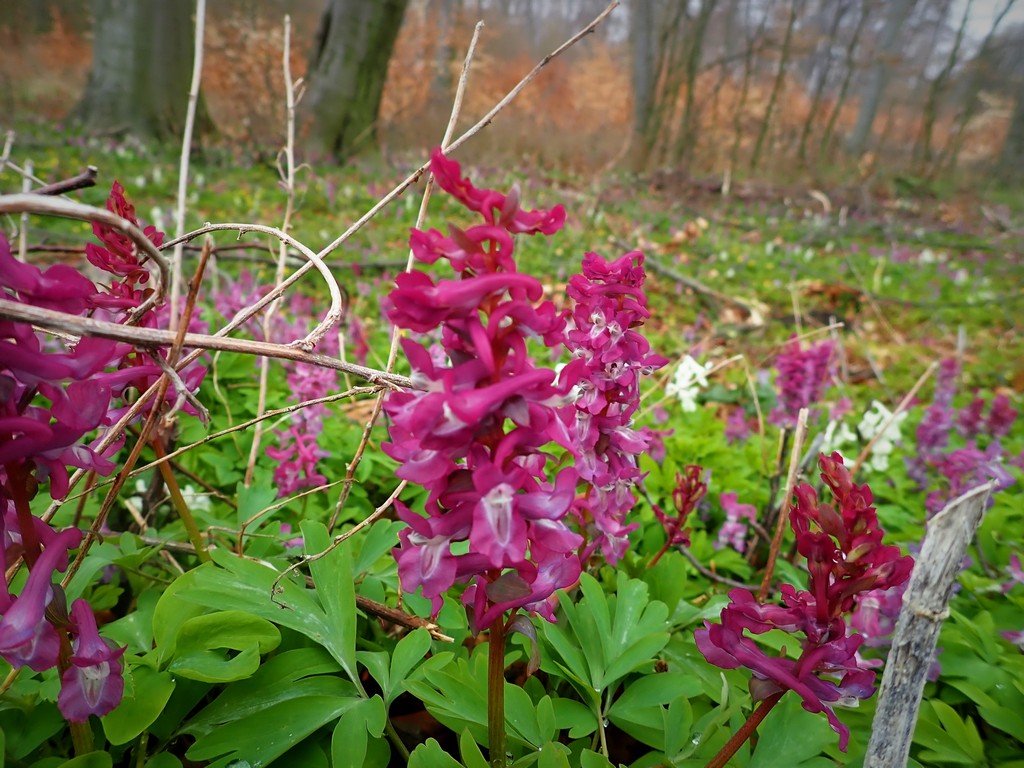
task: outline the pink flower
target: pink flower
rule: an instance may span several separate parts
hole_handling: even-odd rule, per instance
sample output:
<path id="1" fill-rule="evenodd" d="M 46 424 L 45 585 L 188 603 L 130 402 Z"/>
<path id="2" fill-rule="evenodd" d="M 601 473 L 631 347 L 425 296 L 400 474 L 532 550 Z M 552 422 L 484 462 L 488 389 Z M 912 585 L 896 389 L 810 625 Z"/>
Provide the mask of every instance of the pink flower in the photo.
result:
<path id="1" fill-rule="evenodd" d="M 797 338 L 792 338 L 776 359 L 778 398 L 778 404 L 769 417 L 773 424 L 790 428 L 795 427 L 799 411 L 819 401 L 828 382 L 835 345 L 830 340 L 803 348 Z"/>
<path id="2" fill-rule="evenodd" d="M 82 535 L 77 529 L 69 528 L 52 536 L 29 571 L 29 576 L 21 593 L 15 597 L 10 596 L 5 587 L 0 592 L 0 608 L 4 616 L 0 620 L 0 655 L 14 667 L 28 666 L 35 671 L 43 671 L 56 665 L 59 651 L 59 640 L 56 630 L 44 617 L 45 610 L 53 598 L 52 582 L 55 571 L 64 571 L 68 564 L 68 551 L 80 543 Z"/>
<path id="3" fill-rule="evenodd" d="M 746 520 L 756 522 L 757 510 L 752 504 L 738 504 L 738 495 L 732 492 L 720 494 L 719 501 L 727 517 L 718 534 L 717 547 L 722 548 L 730 546 L 739 553 L 743 553 L 746 548 L 747 525 L 742 521 Z"/>
<path id="4" fill-rule="evenodd" d="M 564 403 L 570 383 L 556 382 L 553 370 L 537 367 L 527 349 L 528 339 L 539 339 L 550 346 L 560 342 L 565 322 L 550 302 L 542 301 L 542 287 L 535 278 L 515 272 L 513 233 L 554 232 L 564 219 L 564 210 L 525 212 L 519 209 L 518 196 L 477 189 L 462 176 L 458 165 L 437 151 L 431 165 L 440 186 L 486 219 L 486 226 L 469 229 L 476 238 L 454 229 L 451 242 L 433 232 L 411 234 L 412 251 L 426 264 L 446 257 L 460 277 L 436 281 L 419 271 L 399 276 L 386 304 L 387 318 L 397 326 L 421 333 L 440 331 L 442 354 L 436 355 L 409 339 L 403 342 L 414 379 L 424 390 L 390 393 L 384 407 L 390 418 L 390 441 L 381 447 L 401 464 L 395 474 L 428 489 L 423 516 L 399 504 L 398 517 L 407 524 L 395 553 L 403 590 L 421 590 L 437 612 L 443 596 L 456 582 L 469 584 L 462 597 L 472 610 L 474 626 L 481 629 L 510 610 L 521 609 L 551 615 L 547 601 L 556 589 L 571 587 L 580 573 L 576 550 L 582 541 L 564 522 L 575 494 L 577 472 L 564 468 L 551 483 L 545 471 L 549 457 L 544 448 L 553 442 L 568 448 L 570 438 L 555 409 Z"/>
<path id="5" fill-rule="evenodd" d="M 126 649 L 113 646 L 99 635 L 93 611 L 85 600 L 79 599 L 72 604 L 71 616 L 77 635 L 72 645 L 73 653 L 69 660 L 70 665 L 61 676 L 62 687 L 58 697 L 58 707 L 67 720 L 73 722 L 86 722 L 90 715 L 102 716 L 108 714 L 120 703 L 124 688 L 121 657 Z"/>

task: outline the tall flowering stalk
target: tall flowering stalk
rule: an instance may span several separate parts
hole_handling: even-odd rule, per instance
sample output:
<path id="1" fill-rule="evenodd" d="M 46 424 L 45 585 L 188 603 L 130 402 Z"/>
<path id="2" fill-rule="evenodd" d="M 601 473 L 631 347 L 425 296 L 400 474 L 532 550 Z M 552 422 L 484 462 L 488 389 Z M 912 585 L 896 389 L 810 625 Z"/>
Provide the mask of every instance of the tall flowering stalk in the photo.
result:
<path id="1" fill-rule="evenodd" d="M 664 365 L 668 361 L 652 353 L 647 339 L 636 329 L 650 316 L 642 286 L 645 278 L 642 253 L 631 252 L 610 263 L 591 252 L 583 258 L 582 273 L 569 279 L 567 293 L 575 302 L 569 318 L 566 345 L 577 360 L 572 375 L 579 376 L 578 393 L 573 406 L 562 413 L 575 438 L 576 468 L 585 487 L 574 508 L 585 522 L 593 546 L 600 548 L 607 561 L 616 563 L 628 547 L 628 535 L 637 525 L 625 523 L 625 515 L 636 504 L 632 489 L 641 477 L 637 456 L 649 450 L 657 435 L 648 429 L 634 429 L 633 418 L 639 406 L 641 377 Z"/>
<path id="2" fill-rule="evenodd" d="M 720 624 L 707 624 L 694 635 L 699 649 L 709 662 L 724 669 L 747 667 L 753 674 L 750 684 L 752 696 L 760 704 L 746 725 L 709 764 L 721 768 L 787 690 L 799 694 L 807 711 L 824 713 L 839 737 L 839 747 L 845 752 L 850 733 L 833 711 L 833 704 L 848 704 L 873 695 L 875 674 L 857 654 L 864 638 L 849 631 L 846 619 L 866 594 L 899 586 L 908 580 L 914 562 L 910 556 L 901 556 L 898 547 L 882 545 L 883 534 L 868 486 L 854 484 L 839 454 L 819 457 L 821 476 L 835 500 L 835 505 L 821 502 L 811 485 L 798 485 L 790 518 L 799 553 L 808 560 L 809 590 L 798 590 L 787 584 L 781 586 L 782 605 L 760 605 L 749 591 L 737 588 L 729 593 L 731 601 L 722 611 Z M 744 630 L 756 636 L 777 629 L 799 636 L 801 653 L 797 659 L 768 655 Z"/>
<path id="3" fill-rule="evenodd" d="M 477 630 L 490 628 L 489 731 L 492 763 L 504 765 L 503 659 L 507 612 L 520 609 L 553 618 L 552 594 L 577 582 L 581 568 L 577 550 L 583 538 L 569 528 L 566 517 L 575 497 L 577 472 L 565 467 L 549 482 L 547 470 L 553 458 L 544 448 L 553 442 L 568 449 L 571 437 L 557 414 L 573 382 L 566 376 L 557 384 L 554 370 L 536 366 L 526 346 L 532 339 L 552 348 L 562 343 L 565 323 L 534 277 L 515 271 L 514 234 L 553 234 L 564 225 L 564 208 L 529 211 L 520 209 L 518 189 L 506 194 L 476 188 L 461 175 L 460 166 L 435 149 L 430 167 L 439 186 L 484 220 L 465 230 L 452 226 L 447 237 L 436 230 L 412 232 L 411 246 L 418 261 L 429 264 L 445 258 L 459 278 L 434 280 L 421 270 L 400 275 L 387 303 L 387 316 L 395 326 L 421 334 L 439 329 L 447 365 L 436 365 L 427 349 L 408 338 L 402 344 L 416 380 L 426 391 L 391 393 L 384 407 L 390 418 L 390 440 L 382 449 L 400 463 L 397 476 L 427 488 L 426 517 L 396 503 L 398 517 L 406 523 L 396 553 L 402 586 L 407 592 L 420 588 L 438 611 L 444 594 L 458 581 L 469 584 L 462 595 Z"/>
<path id="4" fill-rule="evenodd" d="M 803 347 L 797 338 L 792 338 L 776 358 L 778 403 L 769 416 L 772 423 L 782 427 L 794 428 L 800 410 L 820 401 L 828 381 L 835 345 L 831 340 Z"/>
<path id="5" fill-rule="evenodd" d="M 522 210 L 517 188 L 506 194 L 474 187 L 457 165 L 435 149 L 430 166 L 438 185 L 484 221 L 465 229 L 451 226 L 448 232 L 413 230 L 410 241 L 415 258 L 426 265 L 447 259 L 459 279 L 434 279 L 419 270 L 400 275 L 385 307 L 388 320 L 400 329 L 439 336 L 440 344 L 429 349 L 407 338 L 402 345 L 421 391 L 391 393 L 385 402 L 391 440 L 381 447 L 400 464 L 397 475 L 428 490 L 423 516 L 396 502 L 397 516 L 406 523 L 396 555 L 403 590 L 421 589 L 437 613 L 444 595 L 457 583 L 468 584 L 462 595 L 476 631 L 489 630 L 489 744 L 492 765 L 506 765 L 503 695 L 504 639 L 518 611 L 554 620 L 554 591 L 574 586 L 581 574 L 581 559 L 600 547 L 612 558 L 622 553 L 629 529 L 623 517 L 634 501 L 629 488 L 639 477 L 636 458 L 650 439 L 631 425 L 639 398 L 639 375 L 661 363 L 635 329 L 646 317 L 641 254 L 632 253 L 610 263 L 593 253 L 584 257 L 583 274 L 571 279 L 568 292 L 577 303 L 568 318 L 544 298 L 540 281 L 515 269 L 515 234 L 554 234 L 564 225 L 565 209 Z M 571 350 L 575 358 L 559 373 L 536 364 L 529 345 Z M 566 466 L 552 451 L 576 456 L 576 466 Z M 585 536 L 572 529 L 579 519 Z"/>

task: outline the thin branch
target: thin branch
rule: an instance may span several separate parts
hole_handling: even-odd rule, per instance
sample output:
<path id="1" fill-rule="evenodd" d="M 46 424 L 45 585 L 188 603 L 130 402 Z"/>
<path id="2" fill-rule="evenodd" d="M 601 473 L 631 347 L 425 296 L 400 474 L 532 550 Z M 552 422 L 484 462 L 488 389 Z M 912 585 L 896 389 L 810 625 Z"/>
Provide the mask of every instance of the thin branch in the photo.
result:
<path id="1" fill-rule="evenodd" d="M 290 63 L 291 17 L 286 14 L 284 18 L 283 38 L 282 67 L 285 89 L 286 115 L 286 126 L 285 167 L 281 173 L 286 193 L 286 207 L 281 229 L 284 234 L 289 230 L 294 207 L 295 193 L 295 98 Z M 254 430 L 243 481 L 246 488 L 251 485 L 256 464 L 260 451 L 263 433 L 263 422 L 257 422 Z M 269 373 L 269 359 L 263 356 L 260 360 L 257 405 L 257 416 L 265 412 Z M 280 305 L 280 298 L 271 303 L 263 316 L 262 329 L 264 339 L 270 339 L 272 334 L 272 321 Z M 284 279 L 287 255 L 287 244 L 280 241 L 274 287 L 280 286 Z M 241 543 L 238 554 L 242 554 Z"/>
<path id="2" fill-rule="evenodd" d="M 802 447 L 807 432 L 808 408 L 801 408 L 798 414 L 797 425 L 793 435 L 793 441 L 783 500 L 778 512 L 776 527 L 770 548 L 768 559 L 757 597 L 758 602 L 763 602 L 768 593 L 785 527 L 789 517 L 789 512 L 800 463 Z"/>
<path id="3" fill-rule="evenodd" d="M 0 318 L 29 323 L 43 328 L 73 333 L 82 336 L 94 336 L 127 342 L 143 348 L 157 348 L 172 345 L 178 333 L 154 328 L 128 327 L 118 323 L 97 320 L 27 305 L 0 298 Z M 217 350 L 265 356 L 301 362 L 342 371 L 375 384 L 411 389 L 421 388 L 407 377 L 337 360 L 327 355 L 305 352 L 293 346 L 268 342 L 212 336 L 203 334 L 184 333 L 184 346 L 197 350 Z M 180 370 L 199 355 L 195 353 L 186 356 L 176 367 Z"/>
<path id="4" fill-rule="evenodd" d="M 62 195 L 74 191 L 95 186 L 98 169 L 96 166 L 90 165 L 85 170 L 74 176 L 64 180 L 44 185 L 34 190 L 34 194 L 51 196 L 58 195 Z"/>
<path id="5" fill-rule="evenodd" d="M 185 120 L 180 158 L 175 220 L 176 224 L 175 233 L 178 237 L 184 232 L 191 148 L 202 72 L 206 7 L 206 0 L 196 0 L 196 7 L 193 67 Z M 178 312 L 181 291 L 182 249 L 176 246 L 172 256 L 172 274 L 170 290 L 170 328 L 175 329 L 179 321 Z"/>
<path id="6" fill-rule="evenodd" d="M 382 391 L 378 395 L 365 425 L 358 445 L 351 460 L 346 468 L 346 484 L 342 487 L 328 526 L 328 530 L 333 530 L 347 501 L 355 474 L 367 447 L 374 427 L 382 410 L 386 393 Z M 442 151 L 446 148 L 450 140 L 459 116 L 470 69 L 479 37 L 484 24 L 479 20 L 476 25 L 467 51 L 455 96 L 450 116 L 441 144 Z M 427 177 L 415 225 L 416 230 L 422 228 L 433 187 L 434 175 L 430 173 Z M 385 370 L 391 372 L 396 361 L 399 343 L 400 331 L 397 326 L 392 326 L 389 351 Z M 415 255 L 410 247 L 405 268 L 406 273 L 412 271 L 415 261 Z"/>
<path id="7" fill-rule="evenodd" d="M 231 322 L 231 330 L 241 324 L 278 299 L 291 284 L 309 268 L 316 267 L 327 285 L 331 300 L 329 309 L 323 320 L 302 339 L 292 342 L 307 351 L 311 350 L 343 316 L 345 311 L 343 294 L 329 267 L 322 261 L 322 256 L 280 229 L 264 225 L 247 223 L 221 223 L 205 225 L 161 246 L 163 251 L 206 234 L 217 231 L 258 232 L 272 236 L 293 247 L 309 261 L 299 269 L 289 279 L 277 284 L 273 290 L 254 304 L 240 312 Z"/>
<path id="8" fill-rule="evenodd" d="M 169 265 L 161 253 L 146 236 L 141 229 L 127 220 L 105 209 L 95 207 L 60 198 L 33 194 L 0 195 L 0 213 L 28 213 L 48 215 L 90 222 L 97 222 L 119 231 L 131 239 L 135 244 L 138 250 L 155 263 L 159 271 L 159 279 L 152 295 L 139 305 L 129 316 L 128 323 L 133 322 L 161 302 L 169 279 Z"/>

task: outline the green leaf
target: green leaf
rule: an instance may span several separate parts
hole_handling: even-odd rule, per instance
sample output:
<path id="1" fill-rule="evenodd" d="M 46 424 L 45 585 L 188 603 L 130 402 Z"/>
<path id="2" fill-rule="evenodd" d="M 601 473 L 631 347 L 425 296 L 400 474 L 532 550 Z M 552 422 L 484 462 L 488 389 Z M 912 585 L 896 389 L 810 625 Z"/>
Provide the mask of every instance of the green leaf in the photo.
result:
<path id="1" fill-rule="evenodd" d="M 318 598 L 324 610 L 332 651 L 354 683 L 358 678 L 355 652 L 356 620 L 355 594 L 350 543 L 346 541 L 336 546 L 326 555 L 309 563 Z M 306 520 L 301 526 L 307 556 L 316 555 L 325 551 L 332 543 L 326 528 L 322 523 Z"/>
<path id="2" fill-rule="evenodd" d="M 462 761 L 467 768 L 489 768 L 489 764 L 469 730 L 462 730 L 460 737 L 460 753 Z"/>
<path id="3" fill-rule="evenodd" d="M 571 768 L 563 745 L 549 742 L 541 748 L 538 764 L 538 768 Z"/>
<path id="4" fill-rule="evenodd" d="M 225 683 L 249 677 L 258 669 L 261 654 L 265 654 L 276 648 L 280 642 L 280 632 L 271 622 L 242 611 L 230 610 L 195 617 L 184 621 L 176 638 L 176 652 L 169 669 L 172 673 L 191 679 L 213 683 Z M 226 651 L 237 651 L 237 655 L 231 656 Z"/>
<path id="5" fill-rule="evenodd" d="M 290 700 L 310 696 L 314 697 L 357 698 L 357 692 L 351 683 L 332 674 L 340 670 L 340 666 L 324 649 L 316 647 L 297 649 L 278 654 L 264 663 L 251 678 L 231 684 L 215 700 L 188 722 L 184 730 L 198 737 L 208 734 L 225 724 L 251 717 L 261 711 Z"/>
<path id="6" fill-rule="evenodd" d="M 130 681 L 126 680 L 126 696 L 114 710 L 102 718 L 103 729 L 108 740 L 115 745 L 125 744 L 135 738 L 152 724 L 158 718 L 168 701 L 175 687 L 175 682 L 168 672 L 159 672 L 145 665 L 137 665 L 129 669 Z"/>
<path id="7" fill-rule="evenodd" d="M 151 757 L 147 760 L 145 768 L 181 768 L 181 761 L 175 756 L 165 751 Z"/>
<path id="8" fill-rule="evenodd" d="M 92 752 L 78 756 L 60 764 L 60 768 L 112 768 L 113 764 L 113 759 L 110 753 L 102 751 L 94 751 Z"/>
<path id="9" fill-rule="evenodd" d="M 555 698 L 552 702 L 552 706 L 556 724 L 559 730 L 569 730 L 569 738 L 576 739 L 585 737 L 595 732 L 598 726 L 597 719 L 593 711 L 582 704 L 572 699 L 562 698 Z"/>
<path id="10" fill-rule="evenodd" d="M 419 746 L 411 753 L 407 768 L 463 768 L 462 764 L 446 753 L 434 739 L 430 739 Z"/>
<path id="11" fill-rule="evenodd" d="M 283 754 L 319 728 L 341 716 L 364 699 L 332 695 L 307 695 L 282 701 L 241 719 L 222 725 L 196 740 L 185 754 L 192 761 L 204 761 L 224 757 L 244 760 L 254 766 L 265 765 Z"/>
<path id="12" fill-rule="evenodd" d="M 594 752 L 588 749 L 584 749 L 580 756 L 580 762 L 581 768 L 614 768 L 613 764 L 601 754 Z"/>
<path id="13" fill-rule="evenodd" d="M 247 527 L 247 531 L 255 531 L 268 515 L 255 519 L 264 510 L 273 505 L 277 498 L 278 490 L 272 483 L 269 475 L 257 475 L 254 483 L 247 487 L 241 482 L 236 485 L 237 511 L 237 525 L 241 526 L 248 521 L 253 520 Z"/>
<path id="14" fill-rule="evenodd" d="M 426 629 L 420 628 L 408 634 L 398 642 L 392 654 L 389 673 L 389 679 L 386 690 L 386 700 L 389 705 L 399 693 L 404 691 L 404 682 L 414 668 L 425 658 L 431 647 L 431 638 Z"/>

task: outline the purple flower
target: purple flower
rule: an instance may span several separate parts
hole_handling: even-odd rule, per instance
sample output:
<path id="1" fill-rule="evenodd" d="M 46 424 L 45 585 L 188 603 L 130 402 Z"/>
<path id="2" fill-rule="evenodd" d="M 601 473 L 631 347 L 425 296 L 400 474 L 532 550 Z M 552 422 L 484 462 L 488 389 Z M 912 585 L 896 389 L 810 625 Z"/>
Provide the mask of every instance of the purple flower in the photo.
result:
<path id="1" fill-rule="evenodd" d="M 586 523 L 593 546 L 599 546 L 608 562 L 617 562 L 626 550 L 628 533 L 637 526 L 625 523 L 625 515 L 636 504 L 631 488 L 643 477 L 638 467 L 638 456 L 646 451 L 663 456 L 664 450 L 653 429 L 634 430 L 632 421 L 639 406 L 640 378 L 668 362 L 652 352 L 646 338 L 637 330 L 650 315 L 642 286 L 645 279 L 642 253 L 632 252 L 610 262 L 591 252 L 584 257 L 581 273 L 569 279 L 567 294 L 575 301 L 564 339 L 575 360 L 561 372 L 561 380 L 574 382 L 578 394 L 573 405 L 562 410 L 562 419 L 573 434 L 574 455 L 581 479 L 591 487 L 577 500 L 576 510 Z"/>
<path id="2" fill-rule="evenodd" d="M 730 444 L 749 437 L 751 430 L 745 413 L 742 407 L 730 408 L 726 415 L 725 436 Z"/>
<path id="3" fill-rule="evenodd" d="M 776 425 L 789 428 L 795 427 L 799 411 L 819 401 L 828 382 L 835 345 L 832 341 L 825 341 L 803 348 L 794 336 L 776 358 L 778 404 L 771 414 L 769 419 Z"/>
<path id="4" fill-rule="evenodd" d="M 85 600 L 79 599 L 72 604 L 71 617 L 77 636 L 72 643 L 73 653 L 69 660 L 70 664 L 61 677 L 62 686 L 58 698 L 58 707 L 67 720 L 73 722 L 86 722 L 90 715 L 102 716 L 108 714 L 120 703 L 124 688 L 121 657 L 126 649 L 113 646 L 99 635 L 93 611 Z"/>
<path id="5" fill-rule="evenodd" d="M 384 307 L 390 322 L 421 334 L 440 330 L 441 356 L 406 338 L 403 344 L 415 380 L 424 390 L 390 393 L 384 407 L 390 418 L 390 441 L 381 447 L 401 464 L 396 474 L 428 489 L 423 516 L 399 504 L 397 516 L 407 524 L 395 553 L 403 590 L 420 589 L 439 611 L 443 594 L 456 583 L 468 584 L 462 599 L 472 609 L 474 627 L 482 629 L 510 610 L 521 609 L 551 616 L 548 600 L 556 589 L 570 587 L 580 575 L 577 550 L 583 539 L 568 528 L 565 520 L 575 495 L 577 473 L 564 468 L 551 483 L 547 477 L 549 443 L 568 448 L 572 440 L 557 411 L 575 380 L 571 373 L 556 384 L 554 370 L 537 367 L 527 349 L 528 340 L 539 339 L 551 347 L 561 342 L 565 322 L 550 302 L 542 301 L 542 287 L 535 278 L 515 272 L 513 233 L 553 233 L 564 220 L 564 210 L 521 212 L 517 196 L 478 189 L 462 177 L 458 164 L 435 151 L 431 168 L 440 186 L 486 219 L 486 226 L 473 229 L 474 237 L 455 234 L 450 242 L 436 233 L 412 232 L 411 245 L 420 262 L 431 263 L 445 257 L 460 277 L 436 281 L 420 271 L 400 275 Z"/>
<path id="6" fill-rule="evenodd" d="M 726 520 L 719 531 L 717 543 L 718 548 L 730 547 L 742 554 L 746 548 L 747 526 L 743 521 L 756 522 L 757 510 L 753 505 L 738 503 L 738 495 L 733 492 L 719 494 L 719 501 L 726 514 Z"/>
<path id="7" fill-rule="evenodd" d="M 28 578 L 22 591 L 17 597 L 11 597 L 4 588 L 0 595 L 0 609 L 4 613 L 0 623 L 0 655 L 14 667 L 28 666 L 36 671 L 43 671 L 56 665 L 59 651 L 59 638 L 55 629 L 44 617 L 45 609 L 53 598 L 52 582 L 55 571 L 64 571 L 68 564 L 68 551 L 77 546 L 81 540 L 81 532 L 69 527 L 52 537 L 30 569 Z"/>
<path id="8" fill-rule="evenodd" d="M 833 729 L 839 734 L 839 748 L 845 752 L 850 732 L 836 717 L 832 704 L 852 704 L 873 694 L 874 673 L 857 653 L 865 638 L 849 634 L 843 615 L 850 612 L 867 591 L 900 587 L 909 577 L 913 562 L 909 556 L 900 557 L 898 548 L 881 545 L 882 536 L 869 487 L 855 485 L 838 454 L 818 459 L 823 478 L 839 507 L 820 503 L 812 487 L 804 483 L 796 489 L 796 502 L 789 518 L 800 554 L 808 559 L 810 590 L 798 591 L 788 583 L 781 586 L 783 605 L 760 605 L 747 590 L 737 589 L 729 593 L 731 602 L 723 609 L 719 625 L 708 624 L 694 634 L 698 648 L 710 663 L 725 669 L 746 667 L 752 671 L 751 691 L 755 701 L 788 689 L 801 696 L 806 711 L 824 713 Z M 770 656 L 743 631 L 758 635 L 774 629 L 802 636 L 800 657 Z"/>

